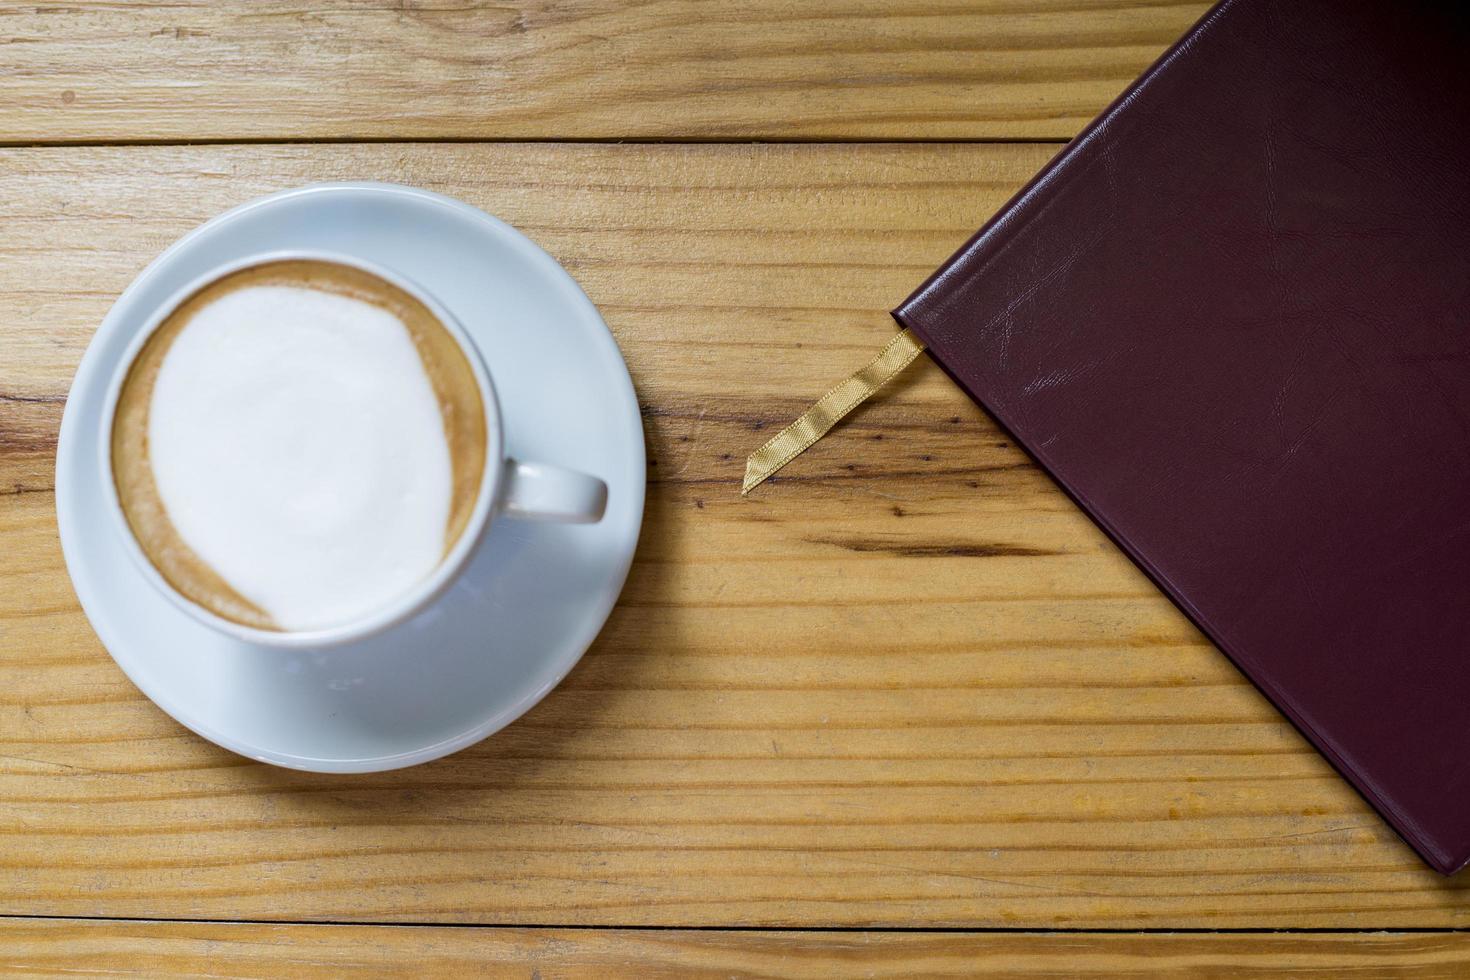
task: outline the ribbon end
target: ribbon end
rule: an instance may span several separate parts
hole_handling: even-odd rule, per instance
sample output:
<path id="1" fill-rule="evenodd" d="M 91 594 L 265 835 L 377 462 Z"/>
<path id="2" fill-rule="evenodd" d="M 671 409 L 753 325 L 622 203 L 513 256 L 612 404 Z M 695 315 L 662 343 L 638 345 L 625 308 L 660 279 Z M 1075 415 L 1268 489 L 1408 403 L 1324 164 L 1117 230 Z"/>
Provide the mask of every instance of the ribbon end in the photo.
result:
<path id="1" fill-rule="evenodd" d="M 740 493 L 745 496 L 762 483 L 768 474 L 761 473 L 761 467 L 752 459 L 748 459 L 747 465 Z"/>
<path id="2" fill-rule="evenodd" d="M 891 340 L 869 364 L 834 387 L 802 415 L 748 458 L 741 494 L 745 496 L 826 434 L 839 421 L 913 361 L 924 349 L 924 344 L 906 327 Z"/>

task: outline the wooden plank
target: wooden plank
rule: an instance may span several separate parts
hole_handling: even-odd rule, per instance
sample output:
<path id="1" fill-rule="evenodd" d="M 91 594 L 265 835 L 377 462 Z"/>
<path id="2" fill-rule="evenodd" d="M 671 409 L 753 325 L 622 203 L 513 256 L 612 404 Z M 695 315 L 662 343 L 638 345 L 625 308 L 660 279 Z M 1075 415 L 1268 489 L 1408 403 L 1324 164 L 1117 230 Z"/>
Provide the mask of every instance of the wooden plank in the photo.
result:
<path id="1" fill-rule="evenodd" d="M 1070 137 L 1191 24 L 1208 5 L 1197 0 L 846 0 L 804 6 L 778 0 L 731 4 L 670 0 L 631 4 L 618 0 L 530 0 L 514 3 L 251 0 L 150 0 L 126 4 L 94 0 L 70 0 L 62 5 L 0 4 L 0 140 L 45 142 L 339 137 L 958 139 Z"/>
<path id="2" fill-rule="evenodd" d="M 40 978 L 123 973 L 156 978 L 197 976 L 329 978 L 364 969 L 379 977 L 531 976 L 552 980 L 635 978 L 642 980 L 725 980 L 742 977 L 824 978 L 1059 977 L 1260 977 L 1335 980 L 1347 975 L 1423 980 L 1460 978 L 1470 971 L 1470 936 L 1460 933 L 1155 934 L 917 933 L 828 933 L 365 926 L 50 920 L 0 920 L 4 973 Z"/>
<path id="3" fill-rule="evenodd" d="M 744 454 L 894 331 L 885 313 L 1044 161 L 1052 148 L 1020 145 L 746 146 L 416 145 L 27 149 L 0 154 L 0 512 L 0 911 L 141 917 L 641 925 L 1128 927 L 1449 926 L 1470 923 L 1464 887 L 1431 874 L 1278 715 L 993 425 L 927 361 L 751 499 L 737 496 Z M 645 534 L 624 598 L 593 650 L 564 685 L 525 718 L 481 746 L 424 768 L 367 777 L 323 777 L 251 765 L 183 731 L 131 688 L 94 639 L 67 584 L 54 531 L 50 464 L 61 397 L 92 330 L 117 292 L 166 243 L 208 215 L 267 190 L 343 176 L 425 184 L 488 208 L 531 233 L 577 275 L 616 331 L 646 407 L 651 482 Z"/>

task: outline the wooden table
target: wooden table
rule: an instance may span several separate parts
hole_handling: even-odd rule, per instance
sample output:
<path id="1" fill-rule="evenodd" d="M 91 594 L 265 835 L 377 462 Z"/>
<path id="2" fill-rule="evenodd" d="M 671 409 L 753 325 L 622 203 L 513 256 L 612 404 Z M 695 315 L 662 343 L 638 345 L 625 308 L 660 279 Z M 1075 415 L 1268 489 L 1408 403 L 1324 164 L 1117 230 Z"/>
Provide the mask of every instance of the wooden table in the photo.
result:
<path id="1" fill-rule="evenodd" d="M 0 970 L 324 975 L 363 962 L 408 975 L 510 964 L 529 976 L 1044 974 L 1230 972 L 1453 976 L 1470 971 L 1466 883 L 1435 876 L 1022 453 L 927 360 L 752 498 L 737 495 L 745 454 L 892 335 L 891 308 L 1203 11 L 1200 2 L 959 0 L 550 2 L 63 2 L 58 6 L 0 3 L 0 680 Z M 453 194 L 511 221 L 560 258 L 602 310 L 626 356 L 643 406 L 649 452 L 647 521 L 626 594 L 586 659 L 547 701 L 485 744 L 411 771 L 345 778 L 253 765 L 186 732 L 138 693 L 105 654 L 79 609 L 62 565 L 53 512 L 53 460 L 59 419 L 75 365 L 112 299 L 165 244 L 211 215 L 257 195 L 311 181 L 346 177 L 401 181 Z"/>

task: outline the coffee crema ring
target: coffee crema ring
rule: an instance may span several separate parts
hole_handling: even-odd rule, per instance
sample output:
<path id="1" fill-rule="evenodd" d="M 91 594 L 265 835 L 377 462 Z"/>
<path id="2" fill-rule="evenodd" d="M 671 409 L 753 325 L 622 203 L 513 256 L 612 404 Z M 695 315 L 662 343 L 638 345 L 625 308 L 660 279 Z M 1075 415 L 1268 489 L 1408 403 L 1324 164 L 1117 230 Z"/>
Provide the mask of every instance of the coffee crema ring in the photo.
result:
<path id="1" fill-rule="evenodd" d="M 140 349 L 122 383 L 111 432 L 112 475 L 127 523 L 145 556 L 171 586 L 188 599 L 219 616 L 244 626 L 276 631 L 303 628 L 279 622 L 262 601 L 251 598 L 185 540 L 160 491 L 150 441 L 155 394 L 170 353 L 200 315 L 228 297 L 242 303 L 244 291 L 280 287 L 358 301 L 390 315 L 406 330 L 436 401 L 448 459 L 447 506 L 438 561 L 452 549 L 469 522 L 479 496 L 488 451 L 486 410 L 475 374 L 458 340 L 424 303 L 405 290 L 366 271 L 321 259 L 291 259 L 265 263 L 225 275 L 191 294 L 163 320 Z M 295 505 L 289 494 L 272 485 L 261 491 L 283 495 L 280 504 Z M 201 455 L 221 452 L 219 444 L 201 445 Z M 395 410 L 390 404 L 372 405 L 379 416 Z M 302 372 L 335 367 L 302 363 Z M 271 398 L 262 396 L 260 412 L 271 411 Z M 214 434 L 228 445 L 232 432 Z M 310 430 L 312 418 L 293 420 Z M 257 293 L 255 299 L 287 294 Z M 323 621 L 304 628 L 337 624 Z M 349 532 L 345 544 L 355 543 Z"/>

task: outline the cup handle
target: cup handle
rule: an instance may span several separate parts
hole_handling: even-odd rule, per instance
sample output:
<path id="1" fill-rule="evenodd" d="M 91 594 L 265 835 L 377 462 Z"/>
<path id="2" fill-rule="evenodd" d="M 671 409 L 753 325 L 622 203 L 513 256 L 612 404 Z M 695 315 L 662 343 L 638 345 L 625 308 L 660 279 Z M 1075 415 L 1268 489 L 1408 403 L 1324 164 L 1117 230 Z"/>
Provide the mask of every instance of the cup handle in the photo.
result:
<path id="1" fill-rule="evenodd" d="M 507 459 L 505 464 L 504 487 L 501 508 L 504 513 L 515 518 L 551 522 L 582 524 L 600 522 L 606 508 L 608 489 L 604 481 L 590 475 L 555 465 Z"/>

